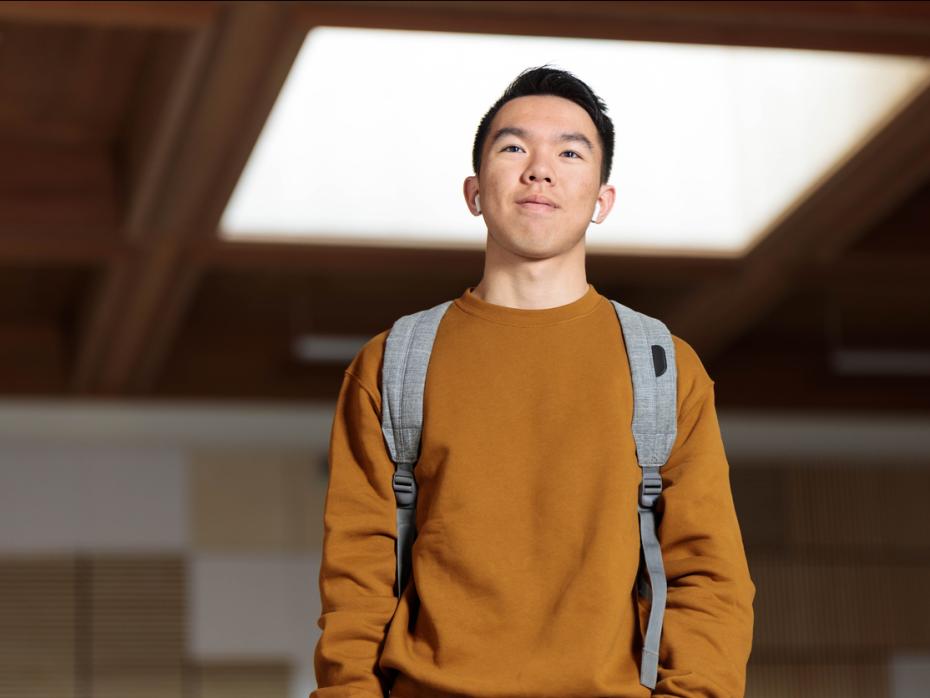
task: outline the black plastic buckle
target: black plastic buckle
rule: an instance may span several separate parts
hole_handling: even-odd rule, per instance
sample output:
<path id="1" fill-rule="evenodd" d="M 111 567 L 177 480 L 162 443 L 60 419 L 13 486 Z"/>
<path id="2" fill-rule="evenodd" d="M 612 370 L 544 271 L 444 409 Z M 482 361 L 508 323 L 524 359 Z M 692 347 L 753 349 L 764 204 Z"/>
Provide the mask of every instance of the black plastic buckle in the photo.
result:
<path id="1" fill-rule="evenodd" d="M 417 496 L 417 486 L 416 481 L 412 473 L 404 471 L 395 471 L 392 482 L 395 495 L 398 506 L 402 508 L 410 508 L 415 504 Z"/>
<path id="2" fill-rule="evenodd" d="M 661 493 L 662 489 L 662 478 L 658 467 L 646 467 L 642 469 L 642 480 L 640 484 L 640 502 L 641 506 L 651 509 Z"/>

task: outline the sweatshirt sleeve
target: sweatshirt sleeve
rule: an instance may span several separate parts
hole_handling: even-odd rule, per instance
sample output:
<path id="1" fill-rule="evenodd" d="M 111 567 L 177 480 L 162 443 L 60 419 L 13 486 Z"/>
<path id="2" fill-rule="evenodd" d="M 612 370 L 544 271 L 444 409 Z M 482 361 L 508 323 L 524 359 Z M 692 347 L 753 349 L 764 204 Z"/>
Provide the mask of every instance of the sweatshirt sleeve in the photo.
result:
<path id="1" fill-rule="evenodd" d="M 376 389 L 367 388 L 352 371 L 354 364 L 345 373 L 334 416 L 329 447 L 329 478 L 324 510 L 324 535 L 319 581 L 322 613 L 317 623 L 322 632 L 314 653 L 314 665 L 318 687 L 309 698 L 358 698 L 387 695 L 389 685 L 378 664 L 389 624 L 397 605 L 394 589 L 396 570 L 395 548 L 396 530 L 396 508 L 392 482 L 394 471 L 381 431 L 380 404 Z"/>
<path id="2" fill-rule="evenodd" d="M 746 668 L 752 644 L 754 585 L 751 580 L 731 492 L 727 462 L 715 411 L 713 383 L 692 348 L 676 338 L 679 361 L 679 413 L 677 438 L 668 462 L 663 468 L 663 493 L 658 506 L 659 526 L 658 531 L 668 583 L 667 604 L 660 647 L 659 671 L 654 696 L 688 698 L 743 698 Z"/>

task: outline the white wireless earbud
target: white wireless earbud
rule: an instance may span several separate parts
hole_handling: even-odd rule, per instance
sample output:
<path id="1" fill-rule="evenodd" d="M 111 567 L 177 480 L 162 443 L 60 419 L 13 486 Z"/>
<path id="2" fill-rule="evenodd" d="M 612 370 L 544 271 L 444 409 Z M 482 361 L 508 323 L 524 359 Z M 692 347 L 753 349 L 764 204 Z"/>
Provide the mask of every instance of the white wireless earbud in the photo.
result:
<path id="1" fill-rule="evenodd" d="M 596 202 L 593 214 L 591 221 L 592 223 L 596 223 L 600 213 L 600 206 L 599 202 Z"/>
<path id="2" fill-rule="evenodd" d="M 477 214 L 480 214 L 481 212 L 480 202 L 479 195 L 476 194 L 475 199 L 475 206 Z"/>

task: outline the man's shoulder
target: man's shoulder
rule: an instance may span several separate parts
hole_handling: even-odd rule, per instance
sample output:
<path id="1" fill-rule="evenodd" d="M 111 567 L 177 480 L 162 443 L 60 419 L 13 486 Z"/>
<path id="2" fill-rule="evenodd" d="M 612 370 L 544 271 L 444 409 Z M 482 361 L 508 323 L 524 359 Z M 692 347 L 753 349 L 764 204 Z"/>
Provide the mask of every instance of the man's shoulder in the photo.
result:
<path id="1" fill-rule="evenodd" d="M 367 340 L 358 351 L 346 370 L 370 392 L 380 395 L 381 389 L 381 372 L 386 342 L 391 329 L 386 329 Z"/>
<path id="2" fill-rule="evenodd" d="M 365 342 L 358 351 L 345 371 L 351 374 L 371 392 L 381 393 L 381 377 L 387 339 L 394 327 L 394 322 L 392 326 L 378 333 Z M 424 308 L 421 312 L 431 309 Z"/>
<path id="3" fill-rule="evenodd" d="M 685 340 L 673 334 L 672 339 L 675 350 L 677 374 L 677 380 L 678 404 L 680 413 L 687 404 L 703 395 L 714 383 L 707 372 L 700 358 L 694 348 Z"/>

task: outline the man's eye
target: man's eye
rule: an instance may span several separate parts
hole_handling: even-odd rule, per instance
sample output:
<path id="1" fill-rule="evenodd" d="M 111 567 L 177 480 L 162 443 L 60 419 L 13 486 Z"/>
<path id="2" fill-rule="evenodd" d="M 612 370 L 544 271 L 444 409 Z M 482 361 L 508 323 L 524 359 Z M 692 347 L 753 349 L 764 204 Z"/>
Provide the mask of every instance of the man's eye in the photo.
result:
<path id="1" fill-rule="evenodd" d="M 523 149 L 519 147 L 521 146 L 513 145 L 507 145 L 509 146 L 505 146 L 502 150 L 502 152 L 515 152 L 513 151 L 508 151 L 509 148 L 518 148 L 522 150 Z"/>
<path id="2" fill-rule="evenodd" d="M 564 153 L 570 153 L 573 157 L 572 159 L 576 158 L 580 158 L 580 156 L 577 152 L 570 150 L 566 150 L 568 151 L 564 151 Z"/>

